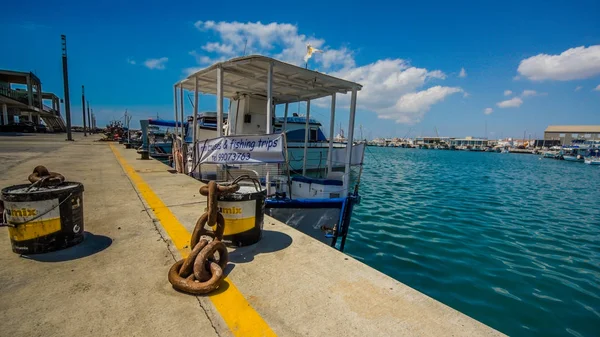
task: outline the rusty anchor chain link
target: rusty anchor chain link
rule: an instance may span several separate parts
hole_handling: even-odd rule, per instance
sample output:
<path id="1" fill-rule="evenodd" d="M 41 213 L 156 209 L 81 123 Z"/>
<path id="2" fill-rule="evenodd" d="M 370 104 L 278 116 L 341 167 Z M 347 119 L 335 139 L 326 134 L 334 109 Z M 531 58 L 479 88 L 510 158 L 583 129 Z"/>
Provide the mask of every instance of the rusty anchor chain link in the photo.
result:
<path id="1" fill-rule="evenodd" d="M 33 172 L 28 176 L 28 180 L 32 183 L 32 186 L 44 187 L 47 186 L 54 186 L 62 184 L 65 180 L 65 178 L 62 174 L 55 172 L 50 172 L 45 166 L 39 165 L 34 168 Z"/>
<path id="2" fill-rule="evenodd" d="M 205 294 L 216 290 L 220 285 L 224 277 L 224 270 L 228 262 L 228 250 L 222 241 L 225 225 L 225 221 L 218 209 L 218 196 L 236 192 L 239 188 L 239 184 L 219 185 L 214 181 L 210 181 L 208 185 L 200 187 L 200 193 L 207 197 L 207 211 L 197 221 L 190 240 L 191 251 L 187 258 L 178 261 L 169 269 L 168 279 L 174 288 L 183 292 L 196 295 Z M 210 227 L 216 226 L 215 230 L 206 229 L 206 224 Z M 213 239 L 209 241 L 206 237 Z"/>

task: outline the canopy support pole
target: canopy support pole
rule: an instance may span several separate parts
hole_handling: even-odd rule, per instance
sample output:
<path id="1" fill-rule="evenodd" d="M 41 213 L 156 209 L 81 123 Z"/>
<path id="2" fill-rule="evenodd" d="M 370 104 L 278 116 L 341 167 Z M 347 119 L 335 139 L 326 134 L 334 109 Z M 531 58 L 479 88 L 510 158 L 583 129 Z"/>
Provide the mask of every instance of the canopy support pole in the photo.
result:
<path id="1" fill-rule="evenodd" d="M 310 107 L 310 100 L 306 100 L 306 114 L 305 131 L 304 152 L 303 158 L 303 162 L 302 175 L 306 175 L 307 167 L 308 144 L 309 138 L 309 133 Z"/>
<path id="2" fill-rule="evenodd" d="M 329 145 L 328 149 L 327 162 L 328 165 L 327 170 L 327 175 L 328 175 L 332 172 L 333 168 L 332 156 L 333 146 L 335 122 L 335 115 L 336 99 L 336 95 L 335 92 L 332 96 L 330 121 L 329 140 Z"/>
<path id="3" fill-rule="evenodd" d="M 183 85 L 180 85 L 180 106 L 181 126 L 181 138 L 182 144 L 181 142 L 181 147 L 183 147 L 184 129 L 184 90 Z"/>
<path id="4" fill-rule="evenodd" d="M 179 149 L 182 157 L 181 168 L 182 173 L 186 175 L 187 159 L 187 152 L 185 147 L 184 149 L 185 143 L 184 139 L 185 135 L 184 122 L 184 89 L 182 83 L 180 86 L 180 107 L 181 113 L 180 117 L 181 117 L 180 121 L 181 127 L 181 136 L 179 145 L 180 145 Z"/>
<path id="5" fill-rule="evenodd" d="M 217 127 L 218 137 L 223 137 L 223 69 L 220 64 L 217 68 L 217 86 L 216 90 L 217 98 Z"/>
<path id="6" fill-rule="evenodd" d="M 194 168 L 192 172 L 191 172 L 193 175 L 193 172 L 197 166 L 196 163 L 198 159 L 197 156 L 197 136 L 198 138 L 197 131 L 197 122 L 199 94 L 198 91 L 198 79 L 196 76 L 194 79 L 195 83 L 194 96 L 194 104 L 193 127 L 193 144 L 192 148 L 193 168 Z"/>
<path id="7" fill-rule="evenodd" d="M 273 86 L 273 62 L 269 62 L 267 76 L 267 113 L 266 134 L 268 135 L 273 133 L 273 117 L 274 113 L 273 96 L 272 88 Z M 268 164 L 265 164 L 265 168 L 267 173 L 265 178 L 267 195 L 271 195 L 271 184 L 269 166 Z"/>
<path id="8" fill-rule="evenodd" d="M 345 180 L 344 184 L 349 190 L 350 178 L 350 173 L 352 158 L 353 141 L 354 127 L 356 107 L 357 89 L 353 87 L 351 95 L 350 112 L 349 121 L 347 142 L 346 149 L 347 150 L 346 155 L 345 172 L 345 176 L 344 174 Z"/>
<path id="9" fill-rule="evenodd" d="M 282 133 L 285 133 L 287 129 L 287 123 L 288 113 L 288 109 L 289 103 L 285 103 L 284 120 Z"/>
<path id="10" fill-rule="evenodd" d="M 272 91 L 273 69 L 273 63 L 269 62 L 267 78 L 267 113 L 266 134 L 271 134 L 273 128 L 272 124 L 273 118 L 273 102 Z"/>
<path id="11" fill-rule="evenodd" d="M 177 145 L 176 140 L 178 133 L 178 104 L 177 89 L 177 85 L 174 85 L 174 110 L 175 124 L 174 133 L 173 133 L 175 137 L 174 142 L 175 147 Z"/>

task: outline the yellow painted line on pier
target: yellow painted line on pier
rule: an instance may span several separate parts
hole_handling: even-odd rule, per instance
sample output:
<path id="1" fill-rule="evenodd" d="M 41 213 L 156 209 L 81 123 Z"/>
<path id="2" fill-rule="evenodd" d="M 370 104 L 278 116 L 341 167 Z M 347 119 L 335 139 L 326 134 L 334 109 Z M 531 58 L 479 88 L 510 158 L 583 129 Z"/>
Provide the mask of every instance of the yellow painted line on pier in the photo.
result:
<path id="1" fill-rule="evenodd" d="M 224 281 L 228 283 L 226 290 L 215 294 L 207 295 L 235 337 L 236 336 L 277 336 L 260 315 L 255 311 L 232 281 L 226 277 Z M 190 252 L 189 248 L 183 248 L 188 245 L 191 234 L 179 221 L 176 217 L 143 179 L 119 152 L 113 144 L 109 144 L 115 156 L 130 179 L 134 184 L 142 197 L 150 207 L 173 242 L 179 251 L 182 257 L 186 258 Z"/>

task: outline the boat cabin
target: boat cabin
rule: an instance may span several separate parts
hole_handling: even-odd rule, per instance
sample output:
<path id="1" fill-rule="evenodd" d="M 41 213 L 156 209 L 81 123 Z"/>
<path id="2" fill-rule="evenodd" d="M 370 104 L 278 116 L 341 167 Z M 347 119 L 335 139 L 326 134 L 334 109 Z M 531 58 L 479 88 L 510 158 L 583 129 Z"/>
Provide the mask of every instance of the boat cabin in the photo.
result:
<path id="1" fill-rule="evenodd" d="M 282 133 L 285 129 L 286 138 L 288 142 L 304 142 L 305 138 L 306 122 L 306 117 L 291 116 L 286 118 L 282 117 L 277 117 L 275 120 L 273 133 Z M 326 137 L 321 129 L 322 124 L 313 118 L 308 121 L 309 132 L 308 130 L 308 142 L 328 142 Z"/>

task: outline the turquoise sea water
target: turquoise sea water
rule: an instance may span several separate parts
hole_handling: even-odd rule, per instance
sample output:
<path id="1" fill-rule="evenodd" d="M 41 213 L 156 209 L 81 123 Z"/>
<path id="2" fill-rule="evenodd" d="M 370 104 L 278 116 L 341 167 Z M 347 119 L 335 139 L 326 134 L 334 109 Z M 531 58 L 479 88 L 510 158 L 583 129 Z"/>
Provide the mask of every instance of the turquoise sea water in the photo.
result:
<path id="1" fill-rule="evenodd" d="M 390 276 L 504 333 L 514 336 L 596 336 L 600 335 L 600 167 L 549 159 L 541 159 L 534 155 L 371 147 L 367 150 L 361 186 L 362 203 L 355 210 L 345 252 Z"/>

